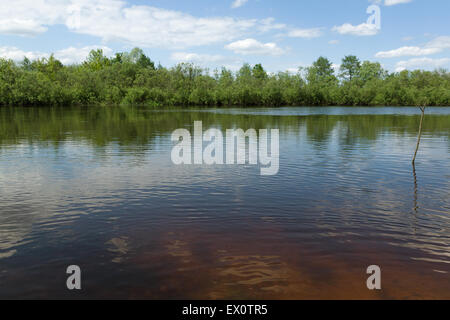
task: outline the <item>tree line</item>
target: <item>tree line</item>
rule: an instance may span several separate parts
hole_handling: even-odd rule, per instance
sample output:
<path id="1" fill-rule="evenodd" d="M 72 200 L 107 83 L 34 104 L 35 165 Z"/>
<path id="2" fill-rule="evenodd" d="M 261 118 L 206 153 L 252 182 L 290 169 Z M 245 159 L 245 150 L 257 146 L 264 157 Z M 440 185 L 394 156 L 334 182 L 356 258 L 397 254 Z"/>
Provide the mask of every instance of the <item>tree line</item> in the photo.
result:
<path id="1" fill-rule="evenodd" d="M 130 52 L 118 53 L 113 57 L 106 57 L 102 50 L 93 50 L 82 64 L 64 65 L 53 56 L 32 61 L 26 58 L 19 63 L 10 60 L 0 59 L 0 106 L 63 106 L 86 105 L 143 105 L 159 107 L 166 106 L 267 106 L 298 105 L 319 106 L 323 105 L 368 106 L 384 105 L 403 106 L 427 105 L 436 106 L 450 106 L 450 73 L 445 70 L 426 71 L 420 70 L 389 73 L 377 62 L 361 61 L 355 56 L 345 56 L 339 70 L 335 70 L 331 62 L 326 57 L 319 57 L 309 68 L 300 68 L 296 74 L 286 72 L 268 73 L 261 64 L 254 65 L 244 64 L 240 70 L 235 72 L 225 68 L 210 71 L 190 63 L 181 63 L 171 68 L 156 65 L 141 49 L 135 48 Z"/>

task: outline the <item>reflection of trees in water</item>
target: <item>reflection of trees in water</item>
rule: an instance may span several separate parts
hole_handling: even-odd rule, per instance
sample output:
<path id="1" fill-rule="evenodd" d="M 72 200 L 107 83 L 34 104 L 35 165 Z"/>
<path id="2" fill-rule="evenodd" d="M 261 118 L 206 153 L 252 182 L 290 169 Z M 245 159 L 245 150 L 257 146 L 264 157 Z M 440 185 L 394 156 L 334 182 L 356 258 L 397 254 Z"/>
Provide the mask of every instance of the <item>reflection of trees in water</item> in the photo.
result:
<path id="1" fill-rule="evenodd" d="M 35 217 L 27 214 L 9 214 L 5 213 L 0 215 L 0 230 L 1 238 L 0 245 L 0 262 L 2 258 L 7 258 L 15 254 L 17 251 L 14 247 L 21 244 L 25 238 L 31 231 L 34 220 Z"/>
<path id="2" fill-rule="evenodd" d="M 414 206 L 413 208 L 416 214 L 418 213 L 419 206 L 418 205 L 418 186 L 416 170 L 414 162 L 413 164 L 413 168 L 414 186 Z"/>
<path id="3" fill-rule="evenodd" d="M 0 108 L 0 145 L 16 144 L 25 141 L 30 144 L 49 142 L 56 148 L 67 139 L 87 141 L 97 147 L 103 147 L 113 142 L 121 148 L 131 147 L 130 151 L 145 152 L 154 144 L 158 144 L 158 137 L 171 134 L 174 129 L 192 127 L 194 121 L 200 120 L 204 122 L 204 128 L 213 127 L 222 129 L 235 128 L 249 129 L 278 128 L 283 132 L 299 134 L 302 127 L 306 127 L 307 137 L 313 144 L 327 142 L 336 128 L 341 128 L 337 132 L 340 145 L 353 145 L 360 141 L 375 141 L 380 134 L 387 132 L 411 136 L 416 134 L 419 116 L 393 115 L 332 115 L 284 116 L 214 113 L 203 110 L 164 110 L 123 107 L 95 107 L 83 108 Z M 450 115 L 430 115 L 424 130 L 425 135 L 446 135 L 450 137 Z M 135 149 L 139 145 L 142 149 Z"/>

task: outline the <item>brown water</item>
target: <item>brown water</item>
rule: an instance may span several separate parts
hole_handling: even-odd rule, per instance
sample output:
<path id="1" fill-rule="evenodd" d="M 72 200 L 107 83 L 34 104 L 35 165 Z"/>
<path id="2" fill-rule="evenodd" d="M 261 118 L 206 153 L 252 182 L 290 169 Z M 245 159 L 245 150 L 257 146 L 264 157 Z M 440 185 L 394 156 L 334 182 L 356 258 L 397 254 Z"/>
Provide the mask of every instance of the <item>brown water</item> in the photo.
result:
<path id="1" fill-rule="evenodd" d="M 414 299 L 450 299 L 450 108 L 429 108 L 424 126 L 424 134 L 415 172 L 411 165 L 419 121 L 419 110 L 414 108 L 324 108 L 152 110 L 113 107 L 112 108 L 0 108 L 0 298 L 182 298 L 207 299 Z M 259 166 L 174 166 L 170 160 L 172 131 L 179 128 L 191 129 L 195 120 L 202 120 L 204 128 L 280 128 L 280 170 L 277 176 L 260 176 Z M 66 289 L 66 267 L 73 264 L 82 268 L 82 290 L 74 293 Z M 382 291 L 369 291 L 366 286 L 366 267 L 376 264 L 382 268 Z"/>

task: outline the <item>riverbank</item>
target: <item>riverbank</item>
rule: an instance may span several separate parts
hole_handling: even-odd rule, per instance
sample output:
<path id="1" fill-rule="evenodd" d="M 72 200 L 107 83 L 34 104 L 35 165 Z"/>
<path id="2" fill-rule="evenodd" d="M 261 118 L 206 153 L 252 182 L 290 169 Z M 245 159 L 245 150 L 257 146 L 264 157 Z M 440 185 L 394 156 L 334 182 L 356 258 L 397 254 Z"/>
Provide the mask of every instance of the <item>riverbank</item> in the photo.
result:
<path id="1" fill-rule="evenodd" d="M 158 107 L 169 106 L 268 106 L 352 106 L 381 106 L 385 105 L 408 106 L 424 105 L 431 106 L 450 106 L 450 73 L 443 71 L 403 71 L 399 73 L 390 73 L 382 68 L 379 63 L 366 61 L 353 66 L 352 77 L 346 76 L 346 70 L 335 71 L 328 59 L 321 57 L 309 68 L 299 69 L 298 73 L 280 72 L 275 74 L 269 73 L 259 64 L 252 66 L 245 64 L 236 72 L 223 68 L 212 71 L 198 67 L 192 64 L 180 64 L 171 68 L 157 66 L 137 48 L 130 53 L 117 54 L 115 58 L 105 57 L 101 50 L 92 51 L 83 64 L 66 66 L 53 57 L 32 61 L 25 59 L 19 63 L 8 60 L 0 59 L 0 106 L 65 106 L 88 105 L 141 105 Z"/>

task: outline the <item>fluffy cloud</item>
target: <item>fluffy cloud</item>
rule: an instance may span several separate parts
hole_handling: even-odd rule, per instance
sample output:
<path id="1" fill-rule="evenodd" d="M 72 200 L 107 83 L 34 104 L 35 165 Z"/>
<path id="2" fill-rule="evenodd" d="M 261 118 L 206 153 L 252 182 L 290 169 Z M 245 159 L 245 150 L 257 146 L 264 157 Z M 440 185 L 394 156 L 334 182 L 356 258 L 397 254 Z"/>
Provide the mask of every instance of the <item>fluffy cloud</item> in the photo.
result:
<path id="1" fill-rule="evenodd" d="M 399 72 L 408 69 L 434 69 L 438 68 L 447 67 L 450 65 L 450 58 L 446 58 L 436 59 L 428 58 L 424 57 L 426 58 L 414 58 L 409 60 L 403 61 L 398 62 L 396 65 L 396 71 Z"/>
<path id="2" fill-rule="evenodd" d="M 236 0 L 233 2 L 231 7 L 234 8 L 238 8 L 242 6 L 248 2 L 248 0 Z"/>
<path id="3" fill-rule="evenodd" d="M 348 34 L 360 36 L 372 36 L 377 34 L 379 30 L 374 24 L 365 23 L 355 26 L 351 24 L 347 23 L 344 24 L 340 26 L 336 26 L 331 29 L 343 35 Z"/>
<path id="4" fill-rule="evenodd" d="M 259 20 L 258 31 L 261 32 L 267 32 L 273 30 L 279 30 L 287 28 L 287 27 L 285 24 L 275 23 L 275 19 L 273 18 L 267 18 L 265 19 Z"/>
<path id="5" fill-rule="evenodd" d="M 205 45 L 232 40 L 252 30 L 258 29 L 261 21 L 255 20 L 239 20 L 227 17 L 209 18 L 198 18 L 181 12 L 146 6 L 133 6 L 127 7 L 123 1 L 109 1 L 107 6 L 101 3 L 106 1 L 97 0 L 92 3 L 86 4 L 82 11 L 80 25 L 71 29 L 75 32 L 99 37 L 106 41 L 118 41 L 145 47 L 157 47 L 180 48 Z"/>
<path id="6" fill-rule="evenodd" d="M 394 5 L 408 3 L 413 1 L 411 0 L 384 0 L 384 5 L 387 6 L 392 6 Z M 368 0 L 371 2 L 378 5 L 383 4 L 383 0 Z"/>
<path id="7" fill-rule="evenodd" d="M 195 53 L 177 52 L 176 52 L 171 54 L 171 59 L 178 62 L 193 62 L 202 64 L 207 63 L 227 63 L 234 62 L 237 60 L 232 58 L 231 58 L 221 55 L 199 54 Z"/>
<path id="8" fill-rule="evenodd" d="M 293 29 L 287 33 L 288 38 L 289 37 L 296 38 L 307 38 L 307 39 L 320 37 L 322 35 L 322 31 L 321 28 L 313 28 L 309 29 Z"/>
<path id="9" fill-rule="evenodd" d="M 378 58 L 390 58 L 406 56 L 420 56 L 434 54 L 439 52 L 443 50 L 439 48 L 422 48 L 413 46 L 409 47 L 410 46 L 406 46 L 394 50 L 378 52 L 375 56 Z"/>
<path id="10" fill-rule="evenodd" d="M 1 58 L 10 59 L 16 61 L 20 61 L 24 59 L 25 56 L 31 60 L 47 57 L 50 55 L 41 52 L 23 51 L 16 47 L 10 47 L 6 46 L 4 47 L 0 47 L 0 56 Z"/>
<path id="11" fill-rule="evenodd" d="M 4 34 L 24 36 L 33 36 L 47 31 L 47 26 L 63 22 L 69 0 L 15 0 L 13 4 L 8 1 L 0 1 L 0 33 Z"/>
<path id="12" fill-rule="evenodd" d="M 216 62 L 222 60 L 224 57 L 221 55 L 214 55 L 202 54 L 192 53 L 180 52 L 176 52 L 171 55 L 171 59 L 175 61 L 182 62 L 202 62 L 206 61 L 211 62 L 209 61 Z"/>
<path id="13" fill-rule="evenodd" d="M 408 3 L 412 1 L 413 0 L 385 0 L 384 4 L 387 6 L 392 6 L 394 5 Z"/>
<path id="14" fill-rule="evenodd" d="M 85 60 L 91 50 L 102 49 L 104 54 L 107 56 L 111 56 L 113 52 L 111 48 L 104 46 L 88 46 L 80 48 L 70 47 L 66 49 L 60 50 L 53 55 L 64 64 L 70 64 L 79 63 Z"/>
<path id="15" fill-rule="evenodd" d="M 215 68 L 219 65 L 231 70 L 237 71 L 242 65 L 243 61 L 234 57 L 229 57 L 221 55 L 202 54 L 194 53 L 180 52 L 176 52 L 171 54 L 171 58 L 173 61 L 180 62 L 189 62 L 194 63 L 201 66 L 206 67 L 210 66 Z"/>
<path id="16" fill-rule="evenodd" d="M 392 58 L 406 56 L 422 56 L 434 54 L 442 52 L 445 49 L 450 48 L 450 36 L 442 36 L 436 38 L 429 42 L 423 47 L 413 46 L 407 46 L 392 50 L 388 51 L 384 51 L 378 52 L 375 56 L 378 58 Z"/>
<path id="17" fill-rule="evenodd" d="M 333 62 L 332 67 L 334 69 L 335 73 L 338 73 L 340 70 L 341 65 L 339 64 L 334 64 Z"/>
<path id="18" fill-rule="evenodd" d="M 70 64 L 79 63 L 85 60 L 91 50 L 99 49 L 103 50 L 104 54 L 108 56 L 112 54 L 113 50 L 107 47 L 103 46 L 88 46 L 81 48 L 69 47 L 69 48 L 57 51 L 54 54 L 55 58 L 59 60 L 64 64 L 68 65 Z M 47 58 L 51 55 L 49 53 L 26 51 L 21 50 L 15 47 L 0 47 L 0 57 L 17 61 L 21 61 L 25 57 L 31 60 L 42 58 Z"/>
<path id="19" fill-rule="evenodd" d="M 15 0 L 13 5 L 6 1 L 0 1 L 0 33 L 5 34 L 26 35 L 35 35 L 46 31 L 48 27 L 57 24 L 63 24 L 73 32 L 98 37 L 105 41 L 118 41 L 132 46 L 174 48 L 183 48 L 232 41 L 255 33 L 268 31 L 286 27 L 281 24 L 276 24 L 273 19 L 239 19 L 228 17 L 199 18 L 179 11 L 168 10 L 145 5 L 131 5 L 122 0 Z"/>
<path id="20" fill-rule="evenodd" d="M 35 36 L 39 34 L 47 31 L 47 28 L 43 26 L 39 23 L 35 21 L 31 20 L 11 19 L 2 19 L 0 22 L 0 34 L 12 35 L 25 36 Z"/>
<path id="21" fill-rule="evenodd" d="M 445 49 L 450 48 L 450 36 L 441 36 L 439 37 L 438 37 L 429 42 L 426 46 L 430 48 L 438 48 Z"/>
<path id="22" fill-rule="evenodd" d="M 284 53 L 284 50 L 280 48 L 274 43 L 262 43 L 254 39 L 246 39 L 231 43 L 225 46 L 225 48 L 239 54 L 248 55 L 280 55 Z"/>

